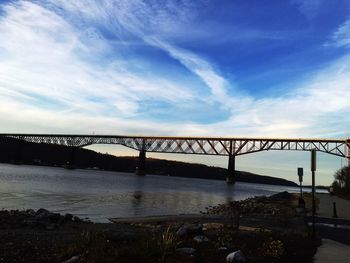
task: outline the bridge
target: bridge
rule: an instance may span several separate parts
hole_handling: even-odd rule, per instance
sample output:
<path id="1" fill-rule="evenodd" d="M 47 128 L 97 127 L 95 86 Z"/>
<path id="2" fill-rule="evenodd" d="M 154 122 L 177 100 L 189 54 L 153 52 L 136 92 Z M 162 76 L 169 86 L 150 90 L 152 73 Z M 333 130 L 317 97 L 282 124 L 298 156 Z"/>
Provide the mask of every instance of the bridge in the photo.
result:
<path id="1" fill-rule="evenodd" d="M 145 173 L 146 152 L 211 155 L 228 156 L 228 173 L 226 179 L 228 183 L 235 183 L 235 157 L 241 155 L 264 151 L 277 150 L 300 151 L 310 151 L 314 149 L 317 151 L 341 157 L 347 159 L 347 163 L 350 167 L 350 139 L 307 139 L 299 138 L 295 139 L 287 138 L 258 138 L 236 137 L 177 137 L 155 136 L 134 136 L 112 135 L 79 135 L 57 134 L 0 134 L 0 141 L 10 138 L 25 142 L 54 144 L 68 146 L 73 149 L 95 144 L 118 144 L 139 151 L 139 160 L 137 173 L 141 175 Z"/>

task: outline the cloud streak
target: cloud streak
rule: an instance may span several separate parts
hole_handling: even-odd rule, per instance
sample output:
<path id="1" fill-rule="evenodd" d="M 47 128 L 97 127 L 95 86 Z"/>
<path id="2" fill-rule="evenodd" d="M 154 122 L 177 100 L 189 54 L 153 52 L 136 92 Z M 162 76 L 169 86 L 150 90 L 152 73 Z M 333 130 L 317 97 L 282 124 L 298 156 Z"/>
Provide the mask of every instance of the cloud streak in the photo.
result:
<path id="1" fill-rule="evenodd" d="M 15 99 L 50 100 L 55 103 L 76 111 L 86 112 L 90 114 L 101 115 L 107 111 L 115 112 L 124 116 L 137 114 L 139 102 L 152 98 L 156 95 L 158 99 L 168 101 L 175 104 L 190 99 L 192 95 L 190 90 L 159 76 L 150 75 L 145 77 L 129 71 L 122 60 L 116 59 L 109 63 L 104 63 L 103 66 L 92 63 L 86 58 L 91 56 L 102 57 L 108 52 L 108 45 L 103 39 L 94 37 L 86 38 L 85 33 L 80 31 L 55 13 L 38 5 L 28 2 L 21 2 L 13 5 L 9 5 L 5 8 L 6 16 L 2 17 L 0 29 L 1 40 L 0 46 L 3 51 L 1 55 L 0 72 L 1 76 L 0 89 L 3 95 Z M 159 84 L 163 88 L 157 88 Z M 101 48 L 96 50 L 96 46 Z"/>
<path id="2" fill-rule="evenodd" d="M 341 25 L 338 28 L 332 35 L 331 37 L 331 41 L 328 42 L 330 43 L 326 43 L 326 46 L 345 47 L 350 47 L 350 18 L 347 20 Z"/>
<path id="3" fill-rule="evenodd" d="M 299 7 L 300 12 L 308 18 L 311 19 L 317 16 L 319 10 L 322 5 L 322 0 L 291 0 L 291 3 Z"/>
<path id="4" fill-rule="evenodd" d="M 286 93 L 279 97 L 258 97 L 246 94 L 242 88 L 227 78 L 211 60 L 177 44 L 175 39 L 169 39 L 169 33 L 192 21 L 197 15 L 192 1 L 183 1 L 179 4 L 175 1 L 156 2 L 136 1 L 60 1 L 20 1 L 3 6 L 4 13 L 0 19 L 0 120 L 3 124 L 1 132 L 47 132 L 118 133 L 178 135 L 263 136 L 307 136 L 332 137 L 344 136 L 350 127 L 343 123 L 349 120 L 350 82 L 349 56 L 345 56 L 311 76 L 298 87 L 288 87 Z M 203 108 L 207 111 L 223 111 L 228 115 L 226 119 L 205 124 L 191 119 L 178 123 L 176 116 L 179 112 L 197 111 Z M 166 57 L 167 61 L 146 63 L 148 58 L 127 55 L 139 52 L 143 47 Z M 337 46 L 348 46 L 346 22 L 332 37 Z M 157 107 L 155 101 L 171 106 L 167 109 L 159 107 L 158 111 L 166 111 L 166 118 L 160 119 L 149 115 L 147 107 Z M 181 69 L 185 74 L 184 80 L 181 72 L 169 77 L 163 76 L 161 68 L 168 65 Z"/>

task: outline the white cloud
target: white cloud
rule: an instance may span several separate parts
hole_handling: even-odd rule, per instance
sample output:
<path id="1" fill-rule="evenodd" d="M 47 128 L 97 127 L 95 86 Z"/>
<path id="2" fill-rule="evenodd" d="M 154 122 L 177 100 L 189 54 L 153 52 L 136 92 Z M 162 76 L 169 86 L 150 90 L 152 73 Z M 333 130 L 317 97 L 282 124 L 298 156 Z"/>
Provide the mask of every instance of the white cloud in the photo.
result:
<path id="1" fill-rule="evenodd" d="M 322 1 L 324 0 L 291 0 L 291 3 L 298 6 L 299 9 L 302 14 L 311 19 L 318 15 L 318 12 L 322 4 Z"/>
<path id="2" fill-rule="evenodd" d="M 72 111 L 83 112 L 95 115 L 102 115 L 106 112 L 114 112 L 119 116 L 131 116 L 137 113 L 139 103 L 144 100 L 158 98 L 175 104 L 191 98 L 193 93 L 183 86 L 151 73 L 146 77 L 128 70 L 129 64 L 125 65 L 125 61 L 116 59 L 110 63 L 104 63 L 102 67 L 88 60 L 92 57 L 102 57 L 109 49 L 107 42 L 92 31 L 88 32 L 90 37 L 86 37 L 86 32 L 80 30 L 66 21 L 54 12 L 30 2 L 20 2 L 15 4 L 9 4 L 4 7 L 5 14 L 0 20 L 0 47 L 2 51 L 0 55 L 0 91 L 2 95 L 1 100 L 10 97 L 20 100 L 24 103 L 34 103 L 27 100 L 29 99 L 42 102 L 49 101 L 54 104 L 61 104 Z M 131 62 L 142 64 L 141 60 Z M 96 101 L 96 97 L 100 102 Z"/>
<path id="3" fill-rule="evenodd" d="M 345 47 L 350 47 L 350 19 L 348 19 L 341 25 L 339 27 L 333 34 L 329 43 L 326 43 L 326 46 Z"/>
<path id="4" fill-rule="evenodd" d="M 225 130 L 235 130 L 235 127 L 242 127 L 245 134 L 255 135 L 278 136 L 282 137 L 289 136 L 302 137 L 306 136 L 313 137 L 313 136 L 326 137 L 334 136 L 334 132 L 339 134 L 336 136 L 344 136 L 349 128 L 347 121 L 350 111 L 350 73 L 350 57 L 348 56 L 339 60 L 329 67 L 322 70 L 316 74 L 294 91 L 284 97 L 256 99 L 247 108 L 236 115 L 232 116 L 231 120 L 224 123 L 224 126 L 218 125 Z"/>
<path id="5" fill-rule="evenodd" d="M 129 134 L 134 134 L 250 136 L 322 136 L 342 136 L 348 131 L 350 91 L 350 58 L 345 57 L 312 77 L 298 88 L 282 97 L 264 98 L 256 98 L 244 95 L 240 89 L 226 79 L 215 66 L 206 59 L 169 41 L 158 34 L 157 25 L 161 27 L 160 31 L 177 27 L 176 20 L 179 16 L 180 23 L 185 22 L 192 6 L 186 2 L 177 9 L 172 6 L 171 1 L 166 4 L 149 6 L 145 1 L 102 1 L 100 5 L 90 2 L 61 0 L 41 5 L 28 2 L 9 4 L 5 7 L 5 14 L 0 19 L 0 118 L 2 132 L 59 132 Z M 88 26 L 93 20 L 94 24 L 104 25 L 122 40 L 133 41 L 135 37 L 143 40 L 144 44 L 164 50 L 203 82 L 212 95 L 197 99 L 200 94 L 174 79 L 168 79 L 155 72 L 142 74 L 132 71 L 133 65 L 143 61 L 126 61 L 113 45 L 117 38 L 110 42 L 103 37 L 95 26 Z M 232 115 L 226 120 L 207 125 L 190 122 L 178 124 L 170 118 L 162 121 L 150 121 L 142 118 L 139 112 L 143 102 L 154 99 L 179 107 L 185 104 L 197 109 L 200 104 L 210 104 L 214 101 L 220 103 Z M 115 59 L 104 60 L 113 48 Z M 103 60 L 101 64 L 95 64 L 92 58 Z M 61 11 L 56 8 L 61 5 Z M 60 12 L 66 12 L 64 17 Z"/>
<path id="6" fill-rule="evenodd" d="M 214 70 L 212 66 L 205 60 L 191 52 L 174 46 L 170 44 L 153 37 L 144 39 L 149 43 L 168 52 L 170 56 L 181 62 L 187 69 L 195 74 L 210 88 L 211 92 L 211 96 L 208 100 L 215 100 L 219 102 L 229 108 L 231 108 L 232 104 L 236 100 L 228 95 L 228 90 L 226 89 L 230 86 L 226 79 Z M 231 85 L 231 91 L 233 88 Z"/>

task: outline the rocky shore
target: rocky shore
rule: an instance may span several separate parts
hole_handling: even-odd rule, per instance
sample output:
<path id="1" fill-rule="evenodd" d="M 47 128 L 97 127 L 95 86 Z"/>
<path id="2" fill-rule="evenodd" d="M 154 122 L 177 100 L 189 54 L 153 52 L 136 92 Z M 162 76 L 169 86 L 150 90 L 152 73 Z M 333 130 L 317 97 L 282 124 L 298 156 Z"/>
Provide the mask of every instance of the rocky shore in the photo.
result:
<path id="1" fill-rule="evenodd" d="M 82 220 L 69 214 L 61 215 L 57 213 L 52 213 L 44 209 L 20 211 L 0 211 L 0 262 L 64 262 L 68 263 L 77 262 L 311 262 L 320 240 L 311 238 L 302 216 L 295 212 L 292 201 L 296 198 L 288 193 L 281 193 L 271 197 L 257 197 L 238 202 L 232 202 L 214 207 L 208 207 L 207 210 L 195 216 L 181 216 L 163 217 L 131 219 L 127 220 L 115 219 L 113 223 L 102 224 Z"/>

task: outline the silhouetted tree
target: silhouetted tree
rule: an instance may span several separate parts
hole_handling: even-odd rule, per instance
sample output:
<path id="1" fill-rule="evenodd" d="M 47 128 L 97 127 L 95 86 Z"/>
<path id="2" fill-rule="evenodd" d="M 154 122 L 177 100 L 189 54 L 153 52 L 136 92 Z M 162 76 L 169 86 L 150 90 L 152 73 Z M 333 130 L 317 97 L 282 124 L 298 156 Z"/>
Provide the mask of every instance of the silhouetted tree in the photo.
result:
<path id="1" fill-rule="evenodd" d="M 333 183 L 333 186 L 335 189 L 336 190 L 347 193 L 350 193 L 350 166 L 347 166 L 340 169 L 336 172 L 334 176 L 335 180 Z"/>

